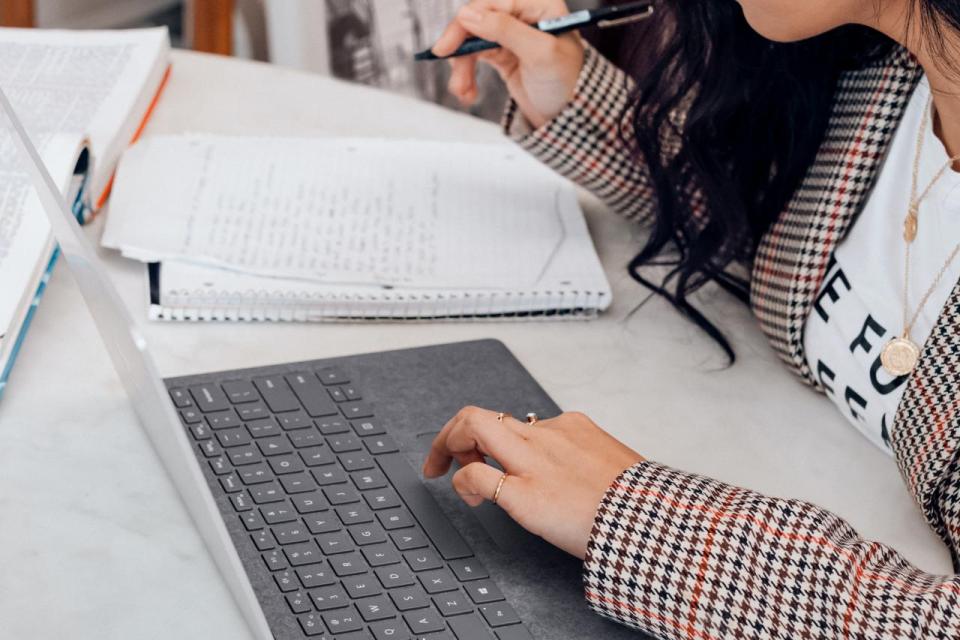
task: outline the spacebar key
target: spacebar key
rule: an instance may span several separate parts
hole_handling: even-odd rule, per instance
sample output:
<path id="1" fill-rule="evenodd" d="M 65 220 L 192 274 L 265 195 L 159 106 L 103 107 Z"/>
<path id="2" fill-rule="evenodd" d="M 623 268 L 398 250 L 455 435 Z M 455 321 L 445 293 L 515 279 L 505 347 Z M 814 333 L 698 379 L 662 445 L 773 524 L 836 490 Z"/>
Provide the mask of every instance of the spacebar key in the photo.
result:
<path id="1" fill-rule="evenodd" d="M 441 510 L 439 506 L 401 453 L 380 455 L 376 459 L 382 470 L 445 560 L 464 558 L 474 555 L 470 548 Z"/>

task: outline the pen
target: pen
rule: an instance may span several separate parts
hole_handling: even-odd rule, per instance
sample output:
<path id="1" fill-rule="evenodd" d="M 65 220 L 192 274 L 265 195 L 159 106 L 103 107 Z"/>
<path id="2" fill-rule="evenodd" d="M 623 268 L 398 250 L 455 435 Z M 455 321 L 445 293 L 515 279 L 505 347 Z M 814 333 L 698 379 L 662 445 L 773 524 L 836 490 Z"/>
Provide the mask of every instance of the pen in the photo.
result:
<path id="1" fill-rule="evenodd" d="M 600 28 L 608 28 L 636 22 L 650 17 L 654 12 L 654 4 L 648 1 L 632 2 L 593 10 L 582 10 L 560 17 L 541 21 L 532 26 L 545 33 L 557 35 L 595 25 Z M 418 61 L 444 59 L 467 55 L 500 47 L 498 43 L 478 38 L 468 38 L 451 54 L 442 58 L 434 54 L 428 49 L 415 54 L 414 59 Z"/>

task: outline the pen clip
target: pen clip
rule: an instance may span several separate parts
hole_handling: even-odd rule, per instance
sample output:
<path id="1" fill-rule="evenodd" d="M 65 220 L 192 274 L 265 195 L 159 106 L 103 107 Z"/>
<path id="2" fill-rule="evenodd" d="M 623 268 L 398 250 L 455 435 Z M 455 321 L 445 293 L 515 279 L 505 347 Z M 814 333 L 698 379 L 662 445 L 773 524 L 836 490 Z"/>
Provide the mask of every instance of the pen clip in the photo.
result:
<path id="1" fill-rule="evenodd" d="M 651 4 L 644 13 L 612 19 L 598 21 L 597 24 L 598 28 L 603 29 L 629 24 L 647 19 L 653 15 L 655 11 L 655 7 Z"/>

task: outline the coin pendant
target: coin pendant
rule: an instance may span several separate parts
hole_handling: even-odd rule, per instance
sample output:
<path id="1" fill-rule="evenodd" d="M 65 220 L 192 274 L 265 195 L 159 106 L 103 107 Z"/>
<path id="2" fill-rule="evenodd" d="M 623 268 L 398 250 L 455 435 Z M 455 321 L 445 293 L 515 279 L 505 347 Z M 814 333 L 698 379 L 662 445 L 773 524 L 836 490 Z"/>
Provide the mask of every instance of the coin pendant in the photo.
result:
<path id="1" fill-rule="evenodd" d="M 881 352 L 881 363 L 885 371 L 895 376 L 901 376 L 906 375 L 913 371 L 919 360 L 920 354 L 920 348 L 910 339 L 903 337 L 897 337 L 890 341 Z"/>

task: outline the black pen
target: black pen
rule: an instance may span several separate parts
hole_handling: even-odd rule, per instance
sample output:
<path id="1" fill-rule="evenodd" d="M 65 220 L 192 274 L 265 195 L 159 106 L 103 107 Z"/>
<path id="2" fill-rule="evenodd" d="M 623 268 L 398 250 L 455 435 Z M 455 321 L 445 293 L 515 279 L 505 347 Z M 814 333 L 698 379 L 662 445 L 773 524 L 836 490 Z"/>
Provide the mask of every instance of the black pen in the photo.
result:
<path id="1" fill-rule="evenodd" d="M 648 18 L 654 13 L 654 4 L 648 1 L 634 2 L 592 10 L 582 10 L 558 18 L 543 20 L 533 25 L 537 30 L 553 35 L 558 35 L 586 27 L 595 25 L 600 28 L 607 28 L 635 22 Z M 415 54 L 414 59 L 418 61 L 444 59 L 473 54 L 481 51 L 499 48 L 498 43 L 478 38 L 467 38 L 459 48 L 449 55 L 442 58 L 436 55 L 429 49 Z"/>

